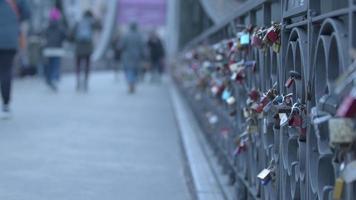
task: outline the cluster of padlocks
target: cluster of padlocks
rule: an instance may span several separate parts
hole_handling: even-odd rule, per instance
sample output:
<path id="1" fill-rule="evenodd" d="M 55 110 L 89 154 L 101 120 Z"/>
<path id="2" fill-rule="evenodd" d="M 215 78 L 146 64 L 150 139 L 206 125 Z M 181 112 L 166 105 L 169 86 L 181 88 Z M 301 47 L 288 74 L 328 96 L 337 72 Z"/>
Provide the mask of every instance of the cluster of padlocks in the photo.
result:
<path id="1" fill-rule="evenodd" d="M 351 200 L 356 198 L 356 63 L 353 64 L 334 81 L 327 84 L 320 92 L 316 85 L 304 84 L 306 77 L 298 68 L 273 70 L 269 63 L 265 64 L 258 61 L 254 55 L 258 52 L 265 54 L 278 54 L 281 49 L 281 34 L 284 24 L 273 23 L 268 27 L 248 26 L 238 32 L 231 38 L 225 39 L 214 44 L 202 44 L 185 52 L 181 57 L 179 64 L 174 73 L 177 82 L 186 97 L 202 127 L 207 138 L 215 151 L 224 170 L 230 179 L 230 184 L 236 188 L 238 199 L 332 199 L 337 200 L 346 199 Z M 286 63 L 294 58 L 286 56 Z"/>

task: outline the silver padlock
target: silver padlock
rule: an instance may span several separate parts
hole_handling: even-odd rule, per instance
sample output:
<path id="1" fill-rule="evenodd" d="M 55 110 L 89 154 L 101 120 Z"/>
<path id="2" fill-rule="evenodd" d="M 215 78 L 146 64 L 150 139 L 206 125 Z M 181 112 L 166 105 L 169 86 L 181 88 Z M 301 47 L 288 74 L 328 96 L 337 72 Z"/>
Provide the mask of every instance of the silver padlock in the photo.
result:
<path id="1" fill-rule="evenodd" d="M 348 183 L 348 184 L 353 182 L 356 181 L 356 161 L 353 161 L 347 164 L 346 165 L 342 171 L 342 176 L 346 183 Z"/>

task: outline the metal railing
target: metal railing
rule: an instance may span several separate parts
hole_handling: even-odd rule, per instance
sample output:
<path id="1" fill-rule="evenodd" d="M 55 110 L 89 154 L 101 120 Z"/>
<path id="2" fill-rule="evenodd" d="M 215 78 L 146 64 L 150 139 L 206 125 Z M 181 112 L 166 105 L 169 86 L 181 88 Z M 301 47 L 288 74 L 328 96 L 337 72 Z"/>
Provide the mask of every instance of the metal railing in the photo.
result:
<path id="1" fill-rule="evenodd" d="M 356 200 L 356 183 L 339 184 L 344 181 L 342 175 L 344 165 L 356 160 L 356 155 L 355 145 L 351 145 L 345 150 L 344 146 L 330 145 L 330 124 L 327 120 L 320 123 L 313 122 L 316 108 L 324 106 L 321 99 L 339 94 L 334 83 L 340 75 L 351 69 L 352 58 L 349 54 L 349 50 L 356 45 L 356 0 L 351 0 L 249 0 L 241 8 L 223 23 L 215 26 L 190 42 L 184 49 L 185 53 L 197 52 L 196 48 L 203 46 L 215 44 L 227 39 L 235 38 L 237 32 L 251 24 L 259 27 L 270 26 L 271 21 L 281 23 L 281 48 L 278 54 L 271 47 L 263 50 L 250 47 L 247 53 L 239 53 L 236 60 L 256 60 L 255 72 L 246 72 L 244 84 L 230 83 L 229 87 L 237 102 L 233 108 L 212 94 L 211 82 L 206 83 L 204 79 L 196 73 L 204 66 L 192 67 L 192 62 L 184 60 L 175 72 L 177 82 L 190 104 L 206 135 L 217 155 L 225 173 L 229 175 L 231 184 L 235 186 L 237 199 L 321 199 L 335 199 Z M 295 133 L 296 129 L 289 126 L 277 128 L 270 122 L 268 114 L 256 117 L 257 129 L 249 136 L 242 152 L 236 153 L 243 134 L 248 126 L 244 114 L 249 93 L 254 88 L 262 92 L 268 91 L 276 81 L 278 94 L 284 94 L 293 93 L 292 99 L 295 103 L 299 99 L 305 106 L 307 126 L 305 139 Z M 264 168 L 273 171 L 273 177 L 270 183 L 266 184 L 257 177 Z M 302 78 L 289 88 L 284 86 L 288 80 L 290 71 L 296 71 Z M 196 65 L 203 65 L 206 60 L 212 61 L 204 57 L 195 58 L 190 55 Z M 342 98 L 348 95 L 350 91 L 342 93 Z M 350 78 L 355 79 L 356 73 Z M 355 118 L 351 119 L 355 125 Z M 338 190 L 342 193 L 337 194 Z"/>

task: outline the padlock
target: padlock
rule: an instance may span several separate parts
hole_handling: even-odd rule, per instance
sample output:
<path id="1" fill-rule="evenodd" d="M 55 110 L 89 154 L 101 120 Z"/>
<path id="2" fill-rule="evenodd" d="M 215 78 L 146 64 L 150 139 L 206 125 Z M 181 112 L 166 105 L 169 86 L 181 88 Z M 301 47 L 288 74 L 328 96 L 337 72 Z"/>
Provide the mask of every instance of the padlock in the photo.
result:
<path id="1" fill-rule="evenodd" d="M 327 94 L 323 96 L 319 99 L 318 108 L 319 110 L 324 111 L 331 114 L 331 115 L 335 115 L 339 106 L 339 97 L 337 95 L 331 94 Z"/>
<path id="2" fill-rule="evenodd" d="M 287 125 L 288 125 L 289 121 L 289 119 L 286 113 L 279 113 L 280 124 L 279 127 L 283 127 Z"/>
<path id="3" fill-rule="evenodd" d="M 353 143 L 356 139 L 356 125 L 353 119 L 343 118 L 332 118 L 328 120 L 329 130 L 330 143 L 333 144 L 349 144 Z"/>
<path id="4" fill-rule="evenodd" d="M 244 60 L 240 60 L 242 61 L 231 63 L 229 64 L 229 68 L 231 72 L 236 72 L 244 65 L 245 61 Z"/>
<path id="5" fill-rule="evenodd" d="M 274 105 L 278 105 L 283 103 L 284 97 L 281 95 L 279 95 L 275 97 L 272 101 Z"/>
<path id="6" fill-rule="evenodd" d="M 313 107 L 311 110 L 310 115 L 312 116 L 310 116 L 312 124 L 317 125 L 321 124 L 322 123 L 326 122 L 333 117 L 328 113 L 323 111 L 318 110 L 317 107 Z"/>
<path id="7" fill-rule="evenodd" d="M 244 62 L 244 66 L 247 68 L 252 68 L 252 69 L 256 67 L 256 61 L 254 60 L 248 60 L 250 61 L 246 61 Z"/>
<path id="8" fill-rule="evenodd" d="M 289 77 L 286 82 L 285 85 L 286 88 L 290 88 L 294 82 L 294 79 L 291 77 Z"/>
<path id="9" fill-rule="evenodd" d="M 232 106 L 233 105 L 237 102 L 236 101 L 235 97 L 231 96 L 226 100 L 226 101 L 228 105 Z"/>
<path id="10" fill-rule="evenodd" d="M 290 71 L 289 73 L 289 77 L 286 82 L 285 85 L 286 88 L 290 88 L 291 87 L 294 82 L 295 84 L 295 80 L 301 80 L 302 77 L 300 73 L 296 71 Z"/>
<path id="11" fill-rule="evenodd" d="M 292 107 L 293 103 L 293 93 L 290 93 L 284 96 L 283 97 L 283 103 L 287 106 L 288 106 Z"/>
<path id="12" fill-rule="evenodd" d="M 244 139 L 240 139 L 238 143 L 237 142 L 237 147 L 236 147 L 234 152 L 234 156 L 236 156 L 242 153 L 247 151 L 247 147 L 246 140 Z"/>
<path id="13" fill-rule="evenodd" d="M 346 165 L 342 171 L 342 174 L 341 172 L 344 181 L 349 184 L 355 181 L 356 181 L 356 161 L 353 161 L 347 164 Z"/>
<path id="14" fill-rule="evenodd" d="M 209 116 L 208 120 L 211 125 L 213 125 L 217 124 L 219 120 L 217 116 L 216 115 L 212 115 L 210 116 Z"/>
<path id="15" fill-rule="evenodd" d="M 261 37 L 256 34 L 253 34 L 251 42 L 251 45 L 255 47 L 260 48 L 262 45 L 262 41 Z"/>
<path id="16" fill-rule="evenodd" d="M 275 42 L 274 44 L 273 42 L 272 48 L 275 53 L 279 53 L 281 48 L 281 46 L 280 42 Z"/>
<path id="17" fill-rule="evenodd" d="M 264 96 L 263 96 L 257 108 L 256 107 L 256 112 L 259 113 L 261 113 L 265 107 L 270 101 L 269 97 L 266 95 Z"/>
<path id="18" fill-rule="evenodd" d="M 242 32 L 240 36 L 240 44 L 243 46 L 248 46 L 250 43 L 250 37 L 249 33 L 246 32 Z"/>
<path id="19" fill-rule="evenodd" d="M 249 93 L 248 95 L 250 99 L 254 102 L 257 102 L 259 100 L 260 96 L 260 94 L 258 90 L 254 89 L 252 89 Z"/>
<path id="20" fill-rule="evenodd" d="M 260 179 L 262 185 L 267 185 L 272 179 L 272 171 L 270 169 L 266 168 L 267 169 L 263 169 L 257 176 L 258 179 Z"/>
<path id="21" fill-rule="evenodd" d="M 227 99 L 231 97 L 232 94 L 231 93 L 229 90 L 229 89 L 226 88 L 226 90 L 225 88 L 221 96 L 222 100 L 227 101 Z"/>
<path id="22" fill-rule="evenodd" d="M 246 77 L 246 75 L 244 69 L 246 68 L 242 67 L 240 67 L 236 70 L 237 71 L 233 73 L 231 77 L 231 80 L 237 81 L 241 83 Z"/>
<path id="23" fill-rule="evenodd" d="M 301 127 L 302 123 L 301 112 L 302 114 L 302 105 L 298 102 L 296 103 L 295 103 L 291 109 L 291 112 L 289 118 L 289 126 L 294 127 Z"/>
<path id="24" fill-rule="evenodd" d="M 269 42 L 274 43 L 278 41 L 280 37 L 278 29 L 274 26 L 270 27 L 267 31 L 266 36 L 269 41 Z"/>
<path id="25" fill-rule="evenodd" d="M 340 117 L 351 118 L 355 118 L 356 116 L 356 88 L 354 88 L 351 92 L 343 101 L 340 105 L 340 106 L 337 111 L 336 116 Z"/>
<path id="26" fill-rule="evenodd" d="M 337 178 L 335 181 L 335 183 L 333 193 L 333 200 L 340 200 L 342 199 L 344 184 L 345 181 L 341 178 Z"/>

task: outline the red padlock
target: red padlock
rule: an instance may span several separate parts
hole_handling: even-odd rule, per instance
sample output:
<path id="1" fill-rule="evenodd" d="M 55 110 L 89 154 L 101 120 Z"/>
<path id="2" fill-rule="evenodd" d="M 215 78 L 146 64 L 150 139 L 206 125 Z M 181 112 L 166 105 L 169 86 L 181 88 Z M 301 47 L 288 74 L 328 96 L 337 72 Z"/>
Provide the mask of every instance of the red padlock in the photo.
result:
<path id="1" fill-rule="evenodd" d="M 290 88 L 295 81 L 294 78 L 290 77 L 289 77 L 285 84 L 286 89 L 287 88 Z"/>
<path id="2" fill-rule="evenodd" d="M 295 127 L 301 127 L 302 123 L 302 119 L 300 115 L 298 114 L 295 115 L 290 118 L 292 119 L 290 119 L 288 124 L 290 125 L 288 126 Z"/>
<path id="3" fill-rule="evenodd" d="M 271 27 L 267 32 L 267 37 L 270 42 L 275 43 L 277 40 L 278 42 L 279 36 L 279 34 L 278 33 L 274 27 Z"/>
<path id="4" fill-rule="evenodd" d="M 258 113 L 261 113 L 265 107 L 269 102 L 269 97 L 267 96 L 263 96 L 259 105 L 256 109 L 257 114 Z"/>
<path id="5" fill-rule="evenodd" d="M 248 94 L 251 100 L 255 102 L 259 100 L 260 98 L 260 93 L 255 89 L 254 89 Z"/>
<path id="6" fill-rule="evenodd" d="M 356 116 L 356 89 L 353 89 L 353 90 L 350 95 L 345 98 L 338 109 L 337 112 L 336 116 L 346 118 L 355 118 Z"/>
<path id="7" fill-rule="evenodd" d="M 236 156 L 242 153 L 242 152 L 246 152 L 247 148 L 247 146 L 245 142 L 243 141 L 241 141 L 236 148 L 234 152 L 234 156 Z"/>

